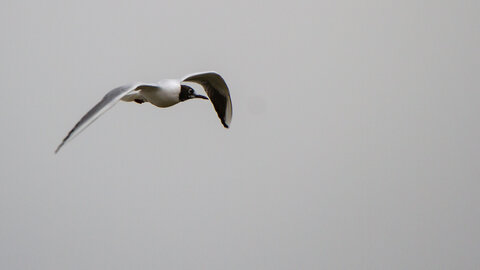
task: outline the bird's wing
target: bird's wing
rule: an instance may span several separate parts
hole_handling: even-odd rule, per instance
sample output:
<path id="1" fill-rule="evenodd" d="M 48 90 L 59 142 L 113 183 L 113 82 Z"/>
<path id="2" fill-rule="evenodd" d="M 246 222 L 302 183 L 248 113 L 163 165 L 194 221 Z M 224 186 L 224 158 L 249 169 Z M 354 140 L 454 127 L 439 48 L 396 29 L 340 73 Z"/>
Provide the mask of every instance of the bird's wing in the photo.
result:
<path id="1" fill-rule="evenodd" d="M 99 102 L 82 117 L 79 121 L 70 131 L 67 135 L 62 141 L 55 151 L 56 154 L 63 145 L 67 142 L 71 140 L 97 119 L 104 113 L 111 108 L 120 101 L 122 97 L 128 94 L 133 91 L 138 90 L 145 88 L 151 88 L 155 86 L 153 85 L 141 83 L 135 83 L 118 87 L 110 91 L 104 96 L 100 102 Z"/>
<path id="2" fill-rule="evenodd" d="M 192 82 L 200 84 L 204 88 L 214 107 L 221 121 L 225 128 L 228 128 L 231 122 L 232 116 L 232 105 L 229 90 L 227 85 L 222 77 L 216 72 L 211 71 L 209 72 L 202 72 L 188 75 L 183 78 L 182 81 L 187 82 Z"/>

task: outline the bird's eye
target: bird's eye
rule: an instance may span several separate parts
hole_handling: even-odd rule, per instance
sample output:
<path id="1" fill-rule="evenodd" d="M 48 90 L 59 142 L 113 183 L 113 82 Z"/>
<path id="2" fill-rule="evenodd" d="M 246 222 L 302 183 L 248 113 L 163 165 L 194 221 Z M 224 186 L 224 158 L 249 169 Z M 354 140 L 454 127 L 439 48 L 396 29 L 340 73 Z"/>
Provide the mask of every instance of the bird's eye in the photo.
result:
<path id="1" fill-rule="evenodd" d="M 189 91 L 189 94 L 193 94 L 194 92 L 193 88 L 192 90 L 191 88 Z"/>

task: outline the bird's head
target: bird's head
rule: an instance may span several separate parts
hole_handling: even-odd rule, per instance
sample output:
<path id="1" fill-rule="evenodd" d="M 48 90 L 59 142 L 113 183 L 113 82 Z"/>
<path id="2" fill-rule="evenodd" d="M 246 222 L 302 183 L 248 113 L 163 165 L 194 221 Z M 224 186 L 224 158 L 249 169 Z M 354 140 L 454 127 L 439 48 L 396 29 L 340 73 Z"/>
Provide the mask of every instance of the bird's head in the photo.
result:
<path id="1" fill-rule="evenodd" d="M 181 90 L 179 95 L 179 99 L 180 101 L 184 101 L 190 99 L 196 98 L 207 99 L 208 101 L 208 98 L 202 95 L 196 94 L 194 89 L 192 87 L 185 85 L 181 85 Z"/>

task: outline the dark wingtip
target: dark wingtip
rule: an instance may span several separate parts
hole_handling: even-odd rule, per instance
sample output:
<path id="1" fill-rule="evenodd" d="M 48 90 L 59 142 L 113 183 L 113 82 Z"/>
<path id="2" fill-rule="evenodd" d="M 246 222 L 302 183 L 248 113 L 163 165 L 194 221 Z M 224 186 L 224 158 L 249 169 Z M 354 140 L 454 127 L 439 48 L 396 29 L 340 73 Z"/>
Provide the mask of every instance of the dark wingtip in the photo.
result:
<path id="1" fill-rule="evenodd" d="M 64 142 L 62 142 L 56 149 L 54 152 L 54 154 L 57 154 L 60 149 L 64 144 Z"/>
<path id="2" fill-rule="evenodd" d="M 222 123 L 224 127 L 228 129 L 229 128 L 229 124 L 228 126 L 225 121 L 222 119 L 221 118 L 221 123 Z"/>
<path id="3" fill-rule="evenodd" d="M 70 132 L 67 137 L 63 139 L 61 143 L 60 143 L 54 152 L 54 154 L 57 154 L 59 151 L 63 146 L 66 142 L 66 141 L 70 135 L 71 132 Z"/>

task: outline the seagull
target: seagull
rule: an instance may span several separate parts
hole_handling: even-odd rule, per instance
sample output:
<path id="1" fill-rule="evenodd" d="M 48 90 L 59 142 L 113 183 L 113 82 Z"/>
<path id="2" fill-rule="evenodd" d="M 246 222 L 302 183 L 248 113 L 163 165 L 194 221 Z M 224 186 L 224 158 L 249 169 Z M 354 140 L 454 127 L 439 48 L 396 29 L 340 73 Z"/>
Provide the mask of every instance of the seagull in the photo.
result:
<path id="1" fill-rule="evenodd" d="M 191 99 L 197 98 L 206 100 L 210 99 L 219 118 L 225 128 L 229 128 L 232 117 L 232 105 L 228 87 L 222 76 L 213 71 L 206 71 L 187 75 L 181 79 L 168 79 L 162 80 L 157 83 L 147 83 L 137 82 L 120 86 L 110 91 L 91 109 L 87 112 L 69 132 L 56 149 L 55 154 L 68 142 L 80 133 L 103 114 L 120 101 L 131 102 L 135 102 L 141 104 L 146 102 L 162 108 L 169 107 L 181 102 Z M 197 94 L 193 88 L 185 84 L 187 82 L 196 83 L 203 87 L 209 98 L 202 95 Z"/>

